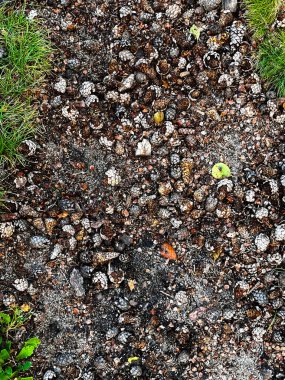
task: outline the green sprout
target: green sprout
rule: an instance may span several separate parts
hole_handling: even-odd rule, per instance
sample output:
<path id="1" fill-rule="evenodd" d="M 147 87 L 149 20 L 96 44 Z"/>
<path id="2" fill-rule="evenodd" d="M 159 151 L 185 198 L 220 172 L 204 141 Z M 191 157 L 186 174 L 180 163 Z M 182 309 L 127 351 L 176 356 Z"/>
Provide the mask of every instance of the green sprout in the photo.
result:
<path id="1" fill-rule="evenodd" d="M 17 343 L 13 342 L 11 332 L 18 329 L 27 322 L 30 317 L 30 315 L 26 313 L 15 305 L 12 309 L 4 312 L 0 312 L 0 380 L 7 380 L 11 379 L 18 380 L 33 380 L 33 377 L 21 377 L 22 373 L 30 369 L 32 365 L 31 361 L 26 361 L 26 359 L 32 356 L 35 350 L 41 342 L 38 338 L 34 337 L 28 339 L 21 345 L 21 349 L 17 351 Z"/>
<path id="2" fill-rule="evenodd" d="M 201 27 L 200 29 L 197 25 L 193 24 L 190 29 L 190 31 L 191 35 L 193 35 L 196 39 L 198 43 L 199 37 L 200 39 Z"/>

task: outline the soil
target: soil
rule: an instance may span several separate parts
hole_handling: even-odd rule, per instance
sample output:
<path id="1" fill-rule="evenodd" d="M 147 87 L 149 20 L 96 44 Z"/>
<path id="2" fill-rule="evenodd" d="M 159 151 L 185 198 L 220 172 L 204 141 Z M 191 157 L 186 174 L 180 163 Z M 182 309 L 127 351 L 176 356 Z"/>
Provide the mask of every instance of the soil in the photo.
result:
<path id="1" fill-rule="evenodd" d="M 204 379 L 227 380 L 284 379 L 285 270 L 284 259 L 285 224 L 284 220 L 285 184 L 284 130 L 285 102 L 262 82 L 254 69 L 256 47 L 240 4 L 235 13 L 224 12 L 220 1 L 177 0 L 137 1 L 48 0 L 28 4 L 27 13 L 35 11 L 48 29 L 55 49 L 52 58 L 53 70 L 46 83 L 37 93 L 40 133 L 23 147 L 28 153 L 26 166 L 13 169 L 2 181 L 11 194 L 0 216 L 0 297 L 5 307 L 13 303 L 30 305 L 34 318 L 22 334 L 40 337 L 42 342 L 34 358 L 34 379 L 153 379 L 157 380 Z M 225 162 L 233 172 L 231 178 L 216 180 L 211 176 L 211 167 L 218 162 Z M 198 41 L 189 31 L 194 24 L 201 30 Z M 153 117 L 159 111 L 164 113 L 164 121 L 156 124 Z"/>

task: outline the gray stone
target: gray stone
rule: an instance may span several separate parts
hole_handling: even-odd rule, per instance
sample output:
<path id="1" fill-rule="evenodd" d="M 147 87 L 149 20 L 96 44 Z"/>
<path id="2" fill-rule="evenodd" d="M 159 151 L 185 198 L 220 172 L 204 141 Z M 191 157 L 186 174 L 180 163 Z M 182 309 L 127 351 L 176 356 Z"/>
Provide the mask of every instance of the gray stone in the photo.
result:
<path id="1" fill-rule="evenodd" d="M 227 10 L 233 13 L 236 12 L 237 8 L 237 0 L 223 0 L 223 9 L 226 10 Z"/>
<path id="2" fill-rule="evenodd" d="M 221 4 L 221 0 L 199 0 L 199 4 L 206 10 L 204 11 L 211 11 L 215 9 Z"/>
<path id="3" fill-rule="evenodd" d="M 83 278 L 78 269 L 74 268 L 70 276 L 70 283 L 72 287 L 73 287 L 76 294 L 76 296 L 81 297 L 85 295 L 85 290 L 83 284 L 84 281 Z"/>
<path id="4" fill-rule="evenodd" d="M 142 370 L 140 366 L 135 366 L 131 368 L 130 372 L 133 377 L 138 377 L 142 376 Z"/>
<path id="5" fill-rule="evenodd" d="M 33 236 L 30 241 L 32 248 L 36 248 L 41 249 L 46 248 L 50 243 L 49 239 L 48 239 L 43 236 Z"/>
<path id="6" fill-rule="evenodd" d="M 55 360 L 57 365 L 62 367 L 66 367 L 73 363 L 74 361 L 74 356 L 70 353 L 62 353 L 58 354 Z"/>
<path id="7" fill-rule="evenodd" d="M 43 380 L 51 380 L 56 378 L 56 376 L 55 372 L 54 372 L 51 370 L 47 370 L 44 375 L 43 378 Z"/>

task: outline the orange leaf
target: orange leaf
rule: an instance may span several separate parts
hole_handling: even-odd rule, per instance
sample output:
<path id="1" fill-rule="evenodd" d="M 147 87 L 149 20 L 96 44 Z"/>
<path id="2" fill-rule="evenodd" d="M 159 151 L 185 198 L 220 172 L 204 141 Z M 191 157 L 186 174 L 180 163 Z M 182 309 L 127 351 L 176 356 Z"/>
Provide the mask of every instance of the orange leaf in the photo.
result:
<path id="1" fill-rule="evenodd" d="M 160 251 L 161 256 L 162 256 L 167 259 L 172 260 L 177 260 L 177 256 L 175 251 L 173 247 L 169 244 L 168 243 L 164 243 L 162 246 L 162 251 Z"/>
<path id="2" fill-rule="evenodd" d="M 168 81 L 166 80 L 162 80 L 162 86 L 167 89 L 170 88 L 170 85 Z"/>

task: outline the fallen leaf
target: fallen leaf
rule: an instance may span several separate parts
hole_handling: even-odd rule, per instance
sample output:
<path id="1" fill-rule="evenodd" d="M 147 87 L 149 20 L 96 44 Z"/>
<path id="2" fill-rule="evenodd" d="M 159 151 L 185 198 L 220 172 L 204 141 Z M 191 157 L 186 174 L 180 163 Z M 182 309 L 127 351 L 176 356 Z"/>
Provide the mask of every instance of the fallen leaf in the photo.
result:
<path id="1" fill-rule="evenodd" d="M 135 280 L 130 279 L 128 282 L 129 289 L 132 291 L 135 289 L 135 284 L 136 284 Z"/>
<path id="2" fill-rule="evenodd" d="M 162 246 L 162 251 L 160 251 L 161 256 L 162 256 L 167 259 L 172 260 L 177 260 L 177 256 L 175 251 L 173 247 L 169 244 L 168 243 L 164 243 Z"/>
<path id="3" fill-rule="evenodd" d="M 162 82 L 162 87 L 166 88 L 166 89 L 170 88 L 170 85 L 168 81 L 163 79 Z"/>
<path id="4" fill-rule="evenodd" d="M 25 312 L 31 311 L 29 310 L 31 309 L 30 306 L 28 304 L 24 304 L 20 306 L 21 310 Z"/>
<path id="5" fill-rule="evenodd" d="M 156 124 L 158 125 L 162 123 L 164 119 L 164 113 L 161 111 L 159 111 L 155 113 L 153 117 L 153 119 L 155 123 Z"/>
<path id="6" fill-rule="evenodd" d="M 85 191 L 88 189 L 88 184 L 84 183 L 81 184 L 81 188 L 84 192 Z"/>
<path id="7" fill-rule="evenodd" d="M 223 251 L 223 248 L 221 247 L 217 248 L 212 254 L 213 260 L 216 261 L 218 260 Z"/>
<path id="8" fill-rule="evenodd" d="M 83 240 L 83 239 L 85 235 L 84 231 L 85 230 L 81 229 L 76 236 L 76 240 L 79 241 Z"/>
<path id="9" fill-rule="evenodd" d="M 139 357 L 129 357 L 128 360 L 129 363 L 131 363 L 135 361 L 138 361 L 139 359 Z"/>
<path id="10" fill-rule="evenodd" d="M 69 214 L 67 211 L 64 211 L 56 216 L 61 219 L 64 218 L 65 218 L 70 215 Z"/>

